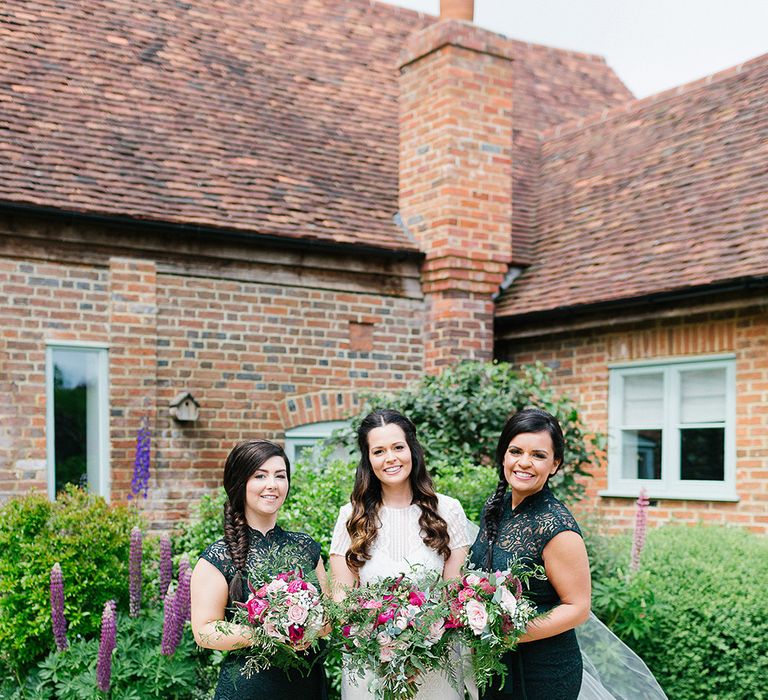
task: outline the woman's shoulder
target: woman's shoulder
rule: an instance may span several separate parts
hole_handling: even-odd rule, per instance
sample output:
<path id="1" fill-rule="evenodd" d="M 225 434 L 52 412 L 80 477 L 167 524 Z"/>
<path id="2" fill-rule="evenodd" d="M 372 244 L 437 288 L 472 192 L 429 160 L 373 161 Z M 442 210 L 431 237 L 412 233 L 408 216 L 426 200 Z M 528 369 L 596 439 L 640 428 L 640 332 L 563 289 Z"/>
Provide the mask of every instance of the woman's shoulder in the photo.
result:
<path id="1" fill-rule="evenodd" d="M 548 489 L 545 500 L 547 512 L 553 523 L 559 531 L 567 530 L 571 530 L 581 535 L 581 532 L 576 519 L 568 507 Z"/>
<path id="2" fill-rule="evenodd" d="M 200 554 L 200 558 L 210 563 L 223 572 L 228 572 L 233 565 L 231 554 L 224 538 L 220 539 L 208 545 Z"/>
<path id="3" fill-rule="evenodd" d="M 458 499 L 441 493 L 436 494 L 438 501 L 438 512 L 454 515 L 459 514 L 464 515 L 463 507 Z"/>
<path id="4" fill-rule="evenodd" d="M 352 513 L 353 507 L 351 502 L 347 502 L 340 507 L 339 512 L 339 519 L 343 519 L 346 523 L 346 521 Z"/>

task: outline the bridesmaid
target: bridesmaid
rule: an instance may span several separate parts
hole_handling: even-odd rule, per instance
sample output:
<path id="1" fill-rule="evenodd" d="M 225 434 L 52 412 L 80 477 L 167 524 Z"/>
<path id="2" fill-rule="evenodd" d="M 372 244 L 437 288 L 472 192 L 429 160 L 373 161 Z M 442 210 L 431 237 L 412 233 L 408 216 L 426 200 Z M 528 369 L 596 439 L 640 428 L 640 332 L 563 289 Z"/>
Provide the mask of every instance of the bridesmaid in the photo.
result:
<path id="1" fill-rule="evenodd" d="M 306 572 L 314 572 L 321 588 L 327 594 L 327 581 L 318 543 L 304 533 L 283 531 L 275 521 L 290 489 L 290 463 L 281 447 L 266 440 L 250 440 L 239 444 L 230 452 L 225 464 L 223 482 L 227 497 L 224 509 L 224 537 L 207 547 L 194 568 L 191 583 L 191 622 L 195 641 L 202 647 L 227 651 L 247 648 L 251 642 L 249 628 L 230 622 L 233 602 L 247 599 L 247 572 L 253 566 L 268 559 L 269 554 L 281 549 Z M 221 667 L 214 700 L 291 700 L 296 699 L 323 700 L 327 697 L 326 680 L 321 663 L 315 663 L 309 675 L 273 668 L 245 677 L 240 673 L 246 655 L 235 652 L 227 656 Z"/>
<path id="2" fill-rule="evenodd" d="M 543 565 L 547 579 L 531 579 L 529 595 L 540 611 L 549 613 L 529 625 L 516 650 L 505 654 L 503 658 L 508 674 L 503 687 L 499 688 L 498 679 L 491 683 L 483 696 L 483 700 L 576 700 L 582 681 L 582 660 L 574 628 L 588 619 L 591 601 L 591 582 L 588 558 L 578 525 L 569 510 L 551 492 L 547 481 L 562 467 L 564 451 L 563 433 L 556 419 L 545 411 L 529 407 L 513 415 L 506 423 L 499 438 L 496 454 L 499 482 L 495 493 L 489 498 L 483 513 L 480 531 L 470 553 L 470 560 L 475 567 L 487 570 L 505 570 L 515 561 L 528 566 Z"/>
<path id="3" fill-rule="evenodd" d="M 413 422 L 393 409 L 375 410 L 363 420 L 357 434 L 361 454 L 350 503 L 341 508 L 332 538 L 330 557 L 336 597 L 343 596 L 343 587 L 409 572 L 411 565 L 419 565 L 428 571 L 440 573 L 446 578 L 457 577 L 467 553 L 466 519 L 462 506 L 456 499 L 435 493 L 425 462 L 424 452 L 418 441 Z M 458 700 L 459 696 L 445 674 L 433 672 L 422 675 L 416 700 Z M 344 673 L 342 687 L 342 700 L 363 700 L 373 697 L 366 691 L 367 679 L 352 679 Z"/>

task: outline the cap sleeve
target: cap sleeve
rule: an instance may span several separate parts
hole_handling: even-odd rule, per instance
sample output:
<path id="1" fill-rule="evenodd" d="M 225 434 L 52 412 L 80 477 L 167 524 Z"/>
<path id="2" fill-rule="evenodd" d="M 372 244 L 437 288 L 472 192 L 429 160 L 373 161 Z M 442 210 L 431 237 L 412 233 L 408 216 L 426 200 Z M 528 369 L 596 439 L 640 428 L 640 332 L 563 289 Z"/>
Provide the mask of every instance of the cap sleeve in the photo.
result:
<path id="1" fill-rule="evenodd" d="M 345 556 L 351 545 L 351 539 L 346 528 L 346 524 L 352 512 L 352 504 L 346 504 L 340 508 L 338 517 L 334 527 L 330 548 L 330 553 Z"/>
<path id="2" fill-rule="evenodd" d="M 450 549 L 455 549 L 463 547 L 467 547 L 472 543 L 468 534 L 467 519 L 461 504 L 457 499 L 440 494 L 438 494 L 438 510 L 440 515 L 446 521 L 450 543 Z"/>

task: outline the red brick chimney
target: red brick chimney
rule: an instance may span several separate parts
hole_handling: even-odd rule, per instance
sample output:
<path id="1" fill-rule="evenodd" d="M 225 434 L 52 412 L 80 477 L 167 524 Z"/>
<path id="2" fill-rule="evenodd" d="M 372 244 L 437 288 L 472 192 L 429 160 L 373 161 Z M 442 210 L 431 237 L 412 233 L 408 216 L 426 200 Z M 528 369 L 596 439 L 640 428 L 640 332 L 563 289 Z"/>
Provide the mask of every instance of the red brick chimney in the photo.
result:
<path id="1" fill-rule="evenodd" d="M 511 260 L 512 181 L 511 166 L 512 130 L 512 59 L 505 38 L 460 21 L 441 21 L 410 37 L 400 59 L 400 212 L 404 223 L 418 241 L 426 256 L 422 271 L 422 286 L 427 302 L 425 337 L 425 369 L 431 372 L 462 359 L 491 359 L 493 355 L 493 294 L 497 291 Z"/>
<path id="2" fill-rule="evenodd" d="M 474 0 L 440 0 L 440 20 L 462 20 L 472 22 L 474 18 Z"/>

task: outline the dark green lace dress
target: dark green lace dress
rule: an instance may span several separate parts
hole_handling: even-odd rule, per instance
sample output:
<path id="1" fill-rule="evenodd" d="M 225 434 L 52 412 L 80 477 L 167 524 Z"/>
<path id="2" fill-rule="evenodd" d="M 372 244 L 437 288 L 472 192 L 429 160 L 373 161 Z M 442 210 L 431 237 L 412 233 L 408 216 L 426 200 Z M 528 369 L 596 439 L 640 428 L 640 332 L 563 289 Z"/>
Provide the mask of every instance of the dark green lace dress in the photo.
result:
<path id="1" fill-rule="evenodd" d="M 484 700 L 575 700 L 578 696 L 582 680 L 582 660 L 574 629 L 551 637 L 521 644 L 515 651 L 506 653 L 503 658 L 508 674 L 503 688 L 499 689 L 499 680 L 495 679 L 482 696 Z M 491 569 L 504 570 L 514 561 L 530 566 L 543 565 L 543 551 L 548 542 L 559 533 L 566 531 L 581 532 L 571 513 L 552 493 L 546 484 L 542 490 L 528 497 L 512 511 L 510 493 L 505 494 L 498 534 L 493 547 Z M 548 580 L 531 579 L 530 589 L 526 594 L 536 605 L 540 613 L 549 610 L 559 604 L 560 600 L 554 588 Z M 480 531 L 470 551 L 470 561 L 475 568 L 488 569 L 488 538 L 484 512 Z"/>
<path id="2" fill-rule="evenodd" d="M 327 700 L 326 679 L 321 661 L 316 659 L 308 676 L 294 670 L 287 672 L 274 668 L 257 673 L 248 678 L 241 674 L 246 652 L 234 651 L 227 654 L 222 664 L 214 700 L 295 700 L 299 698 L 310 700 Z M 259 531 L 249 528 L 249 552 L 247 560 L 248 569 L 263 565 L 277 554 L 282 561 L 286 552 L 290 553 L 291 560 L 308 574 L 315 571 L 320 555 L 320 545 L 304 533 L 283 531 L 278 525 L 272 530 L 265 535 Z M 224 540 L 220 539 L 206 548 L 201 557 L 212 564 L 222 573 L 229 584 L 235 575 L 236 570 Z M 243 601 L 247 598 L 247 582 L 243 582 Z M 232 610 L 227 610 L 227 619 L 231 618 Z"/>

